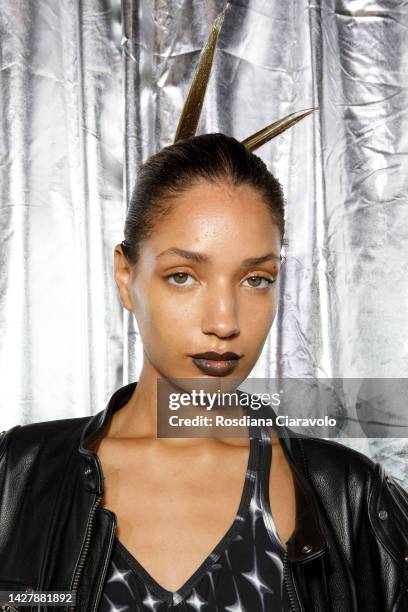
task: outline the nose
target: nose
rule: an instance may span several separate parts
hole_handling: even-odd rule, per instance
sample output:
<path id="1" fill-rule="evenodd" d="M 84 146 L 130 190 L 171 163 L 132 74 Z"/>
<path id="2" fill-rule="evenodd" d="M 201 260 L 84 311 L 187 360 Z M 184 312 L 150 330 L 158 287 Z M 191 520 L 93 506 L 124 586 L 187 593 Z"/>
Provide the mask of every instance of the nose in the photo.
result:
<path id="1" fill-rule="evenodd" d="M 202 332 L 206 334 L 214 334 L 220 337 L 225 338 L 237 334 L 240 330 L 238 316 L 238 305 L 236 296 L 233 288 L 219 287 L 208 289 L 208 294 L 203 305 L 202 328 Z"/>

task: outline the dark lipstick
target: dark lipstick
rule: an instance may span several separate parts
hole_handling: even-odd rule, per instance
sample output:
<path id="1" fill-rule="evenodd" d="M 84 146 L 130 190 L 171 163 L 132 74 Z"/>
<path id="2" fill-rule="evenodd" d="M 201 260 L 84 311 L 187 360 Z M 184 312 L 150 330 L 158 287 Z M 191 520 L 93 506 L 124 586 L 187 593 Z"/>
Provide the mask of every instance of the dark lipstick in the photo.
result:
<path id="1" fill-rule="evenodd" d="M 218 353 L 213 351 L 199 353 L 191 356 L 194 364 L 203 372 L 208 374 L 223 375 L 233 370 L 236 366 L 241 356 L 233 352 Z"/>

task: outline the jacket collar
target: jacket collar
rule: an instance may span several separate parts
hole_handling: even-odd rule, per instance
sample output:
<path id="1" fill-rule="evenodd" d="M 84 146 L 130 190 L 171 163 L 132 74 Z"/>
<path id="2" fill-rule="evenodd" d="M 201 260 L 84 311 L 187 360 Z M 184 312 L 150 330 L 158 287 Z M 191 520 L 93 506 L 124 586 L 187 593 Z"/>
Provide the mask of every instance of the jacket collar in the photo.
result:
<path id="1" fill-rule="evenodd" d="M 287 544 L 288 557 L 289 561 L 303 563 L 321 556 L 327 548 L 326 541 L 320 525 L 316 495 L 312 489 L 308 477 L 307 459 L 303 449 L 301 437 L 286 429 L 279 427 L 279 440 L 292 470 L 294 480 L 296 499 L 296 527 Z M 137 382 L 131 382 L 115 391 L 108 401 L 104 409 L 89 418 L 81 432 L 79 445 L 78 449 L 81 461 L 81 475 L 87 491 L 99 496 L 103 494 L 103 475 L 101 463 L 93 448 L 99 442 L 108 426 L 113 414 L 127 403 L 135 390 Z"/>
<path id="2" fill-rule="evenodd" d="M 295 489 L 296 505 L 296 524 L 295 529 L 287 544 L 288 557 L 289 561 L 303 563 L 313 560 L 322 556 L 327 551 L 327 543 L 321 527 L 316 493 L 311 485 L 308 471 L 307 458 L 302 442 L 302 437 L 286 429 L 280 432 L 279 440 L 292 471 Z"/>
<path id="3" fill-rule="evenodd" d="M 81 473 L 85 486 L 86 490 L 97 495 L 103 495 L 103 476 L 102 467 L 99 458 L 92 448 L 99 442 L 108 426 L 111 419 L 112 415 L 126 404 L 132 395 L 137 383 L 132 382 L 116 390 L 108 401 L 105 408 L 90 418 L 82 430 L 78 449 L 81 460 Z"/>

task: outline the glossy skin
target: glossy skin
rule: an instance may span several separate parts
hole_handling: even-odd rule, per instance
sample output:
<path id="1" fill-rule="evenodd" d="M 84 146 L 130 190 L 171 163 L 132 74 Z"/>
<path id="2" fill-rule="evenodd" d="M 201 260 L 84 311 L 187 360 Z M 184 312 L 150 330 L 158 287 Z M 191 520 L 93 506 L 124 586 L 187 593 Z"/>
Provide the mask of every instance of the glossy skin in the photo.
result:
<path id="1" fill-rule="evenodd" d="M 246 378 L 253 368 L 261 352 L 275 316 L 279 297 L 280 241 L 279 232 L 260 194 L 247 185 L 234 187 L 225 182 L 217 184 L 201 181 L 173 200 L 171 213 L 156 224 L 153 235 L 141 244 L 139 263 L 131 268 L 119 245 L 114 248 L 115 277 L 123 307 L 134 313 L 143 340 L 144 360 L 137 388 L 128 403 L 113 416 L 109 427 L 97 450 L 105 477 L 104 506 L 115 512 L 118 522 L 117 536 L 152 576 L 166 589 L 175 591 L 188 579 L 216 545 L 234 520 L 242 491 L 249 450 L 247 438 L 156 438 L 156 382 L 158 378 L 208 378 L 190 359 L 192 354 L 213 350 L 219 352 L 232 351 L 243 355 L 234 371 L 223 376 Z M 292 475 L 278 441 L 274 438 L 270 488 L 272 511 L 281 541 L 285 543 L 293 531 L 295 522 L 295 505 Z M 172 253 L 160 254 L 173 247 L 207 255 L 210 260 L 199 263 Z M 273 253 L 273 257 L 257 265 L 242 266 L 243 260 Z"/>

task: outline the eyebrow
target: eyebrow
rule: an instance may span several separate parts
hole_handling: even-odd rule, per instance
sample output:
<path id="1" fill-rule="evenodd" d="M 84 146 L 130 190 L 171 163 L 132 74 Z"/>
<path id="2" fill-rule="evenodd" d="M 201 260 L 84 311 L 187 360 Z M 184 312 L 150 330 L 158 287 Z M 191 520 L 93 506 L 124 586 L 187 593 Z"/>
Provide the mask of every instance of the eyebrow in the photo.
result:
<path id="1" fill-rule="evenodd" d="M 167 254 L 173 254 L 178 255 L 181 257 L 199 264 L 209 263 L 212 260 L 209 256 L 202 253 L 190 251 L 182 249 L 175 247 L 171 247 L 160 253 L 157 257 L 157 259 Z M 254 266 L 259 265 L 267 261 L 280 261 L 280 257 L 274 253 L 270 252 L 265 255 L 257 257 L 253 257 L 247 258 L 241 262 L 241 266 Z"/>

